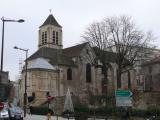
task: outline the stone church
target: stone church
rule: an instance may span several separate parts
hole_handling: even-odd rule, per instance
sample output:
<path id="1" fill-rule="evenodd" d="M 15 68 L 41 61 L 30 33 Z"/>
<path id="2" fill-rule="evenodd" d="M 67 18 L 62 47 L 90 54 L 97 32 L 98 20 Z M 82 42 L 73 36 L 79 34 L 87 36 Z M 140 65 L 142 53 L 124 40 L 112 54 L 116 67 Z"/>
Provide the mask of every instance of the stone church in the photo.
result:
<path id="1" fill-rule="evenodd" d="M 67 48 L 63 48 L 63 36 L 62 38 L 63 32 L 62 27 L 56 20 L 52 14 L 50 14 L 43 24 L 39 27 L 39 31 L 38 36 L 39 34 L 38 45 L 38 50 L 30 56 L 27 60 L 28 64 L 27 75 L 27 96 L 32 96 L 32 94 L 35 94 L 35 100 L 34 105 L 39 105 L 46 101 L 46 94 L 50 94 L 51 96 L 58 97 L 65 96 L 69 87 L 71 95 L 76 97 L 83 103 L 88 104 L 88 100 L 89 96 L 96 95 L 104 95 L 108 91 L 114 94 L 115 89 L 117 89 L 117 83 L 116 72 L 117 68 L 116 64 L 114 60 L 114 54 L 111 52 L 106 52 L 110 65 L 108 72 L 108 81 L 107 86 L 104 82 L 104 77 L 102 73 L 101 64 L 99 60 L 95 60 L 96 55 L 92 47 L 88 43 L 84 43 L 80 44 Z M 25 72 L 23 69 L 22 74 L 22 79 L 20 82 L 20 92 L 21 96 L 20 100 L 20 104 L 23 105 L 24 81 Z M 123 82 L 124 88 L 127 83 Z M 125 77 L 123 79 L 125 82 Z"/>

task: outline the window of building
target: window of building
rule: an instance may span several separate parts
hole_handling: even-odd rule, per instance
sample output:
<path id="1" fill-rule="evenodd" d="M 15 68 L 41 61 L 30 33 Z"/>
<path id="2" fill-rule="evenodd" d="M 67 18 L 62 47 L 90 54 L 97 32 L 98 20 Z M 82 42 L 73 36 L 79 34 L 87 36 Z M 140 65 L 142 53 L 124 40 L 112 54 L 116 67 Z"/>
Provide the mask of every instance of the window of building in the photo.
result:
<path id="1" fill-rule="evenodd" d="M 102 90 L 102 94 L 106 94 L 107 92 L 107 84 L 105 79 L 103 77 L 101 84 L 102 88 L 101 86 Z"/>
<path id="2" fill-rule="evenodd" d="M 152 86 L 153 84 L 152 79 L 152 75 L 147 75 L 145 78 L 145 90 L 149 91 L 152 90 Z"/>
<path id="3" fill-rule="evenodd" d="M 48 43 L 47 42 L 47 31 L 45 31 L 45 33 L 44 44 Z"/>
<path id="4" fill-rule="evenodd" d="M 72 69 L 70 67 L 67 71 L 67 80 L 72 80 Z"/>
<path id="5" fill-rule="evenodd" d="M 88 64 L 86 64 L 86 82 L 91 82 L 91 66 L 88 62 Z"/>
<path id="6" fill-rule="evenodd" d="M 44 32 L 42 32 L 42 44 L 44 44 Z"/>
<path id="7" fill-rule="evenodd" d="M 55 31 L 53 31 L 52 36 L 53 44 L 55 44 Z"/>
<path id="8" fill-rule="evenodd" d="M 58 32 L 56 32 L 56 44 L 58 44 Z"/>
<path id="9" fill-rule="evenodd" d="M 105 71 L 107 71 L 107 68 L 104 66 L 102 66 L 101 69 L 101 74 L 105 74 Z"/>

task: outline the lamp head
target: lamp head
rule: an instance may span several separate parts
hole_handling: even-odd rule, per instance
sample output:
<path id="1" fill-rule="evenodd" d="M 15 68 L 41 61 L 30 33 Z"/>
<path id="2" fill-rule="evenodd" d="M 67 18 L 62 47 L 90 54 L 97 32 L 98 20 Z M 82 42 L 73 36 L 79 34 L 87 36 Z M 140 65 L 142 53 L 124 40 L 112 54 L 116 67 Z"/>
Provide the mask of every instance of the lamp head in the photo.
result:
<path id="1" fill-rule="evenodd" d="M 16 46 L 14 46 L 14 49 L 18 49 L 18 47 Z"/>
<path id="2" fill-rule="evenodd" d="M 22 19 L 18 19 L 20 20 L 18 20 L 16 21 L 21 23 L 26 21 Z"/>

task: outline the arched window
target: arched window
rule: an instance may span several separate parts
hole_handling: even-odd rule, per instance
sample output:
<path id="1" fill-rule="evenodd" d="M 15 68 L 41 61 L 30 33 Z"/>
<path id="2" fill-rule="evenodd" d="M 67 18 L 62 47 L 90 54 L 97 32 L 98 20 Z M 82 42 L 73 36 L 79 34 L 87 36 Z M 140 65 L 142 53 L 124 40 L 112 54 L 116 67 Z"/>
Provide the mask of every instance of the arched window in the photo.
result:
<path id="1" fill-rule="evenodd" d="M 46 44 L 47 42 L 47 31 L 43 32 L 42 33 L 42 45 Z"/>
<path id="2" fill-rule="evenodd" d="M 55 44 L 55 31 L 53 31 L 52 36 L 53 44 Z"/>
<path id="3" fill-rule="evenodd" d="M 42 46 L 44 43 L 44 32 L 42 32 Z"/>
<path id="4" fill-rule="evenodd" d="M 56 32 L 56 43 L 58 46 L 58 32 Z"/>
<path id="5" fill-rule="evenodd" d="M 91 82 L 91 66 L 88 62 L 88 64 L 86 64 L 86 82 Z"/>
<path id="6" fill-rule="evenodd" d="M 72 70 L 73 69 L 69 68 L 67 70 L 67 80 L 72 80 Z"/>
<path id="7" fill-rule="evenodd" d="M 45 34 L 44 40 L 44 44 L 48 43 L 47 42 L 47 31 L 45 31 L 45 32 L 44 36 Z"/>

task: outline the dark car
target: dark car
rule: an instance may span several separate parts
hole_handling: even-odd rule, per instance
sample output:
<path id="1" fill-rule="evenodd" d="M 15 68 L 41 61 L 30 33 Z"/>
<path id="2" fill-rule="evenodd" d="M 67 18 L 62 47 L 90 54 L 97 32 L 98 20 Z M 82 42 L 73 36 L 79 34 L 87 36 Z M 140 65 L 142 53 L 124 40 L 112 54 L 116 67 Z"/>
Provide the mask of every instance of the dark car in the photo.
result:
<path id="1" fill-rule="evenodd" d="M 22 109 L 19 107 L 11 107 L 13 108 L 9 108 L 10 114 L 9 115 L 12 120 L 23 120 L 23 113 L 24 113 Z"/>

